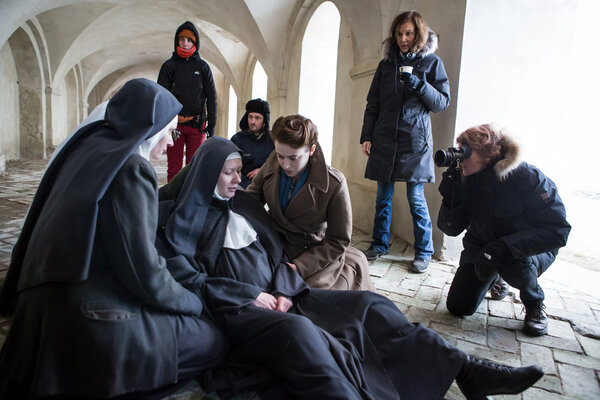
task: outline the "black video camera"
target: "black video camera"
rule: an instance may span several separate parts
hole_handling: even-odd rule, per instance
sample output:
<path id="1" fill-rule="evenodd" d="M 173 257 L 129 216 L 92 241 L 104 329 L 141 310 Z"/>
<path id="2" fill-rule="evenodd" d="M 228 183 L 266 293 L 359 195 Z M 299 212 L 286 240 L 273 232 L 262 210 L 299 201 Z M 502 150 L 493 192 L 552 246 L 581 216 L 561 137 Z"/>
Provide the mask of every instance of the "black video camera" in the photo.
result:
<path id="1" fill-rule="evenodd" d="M 472 152 L 471 148 L 468 145 L 464 144 L 460 147 L 452 147 L 447 150 L 439 150 L 435 153 L 434 157 L 434 161 L 437 167 L 448 167 L 452 165 L 458 165 L 459 162 L 471 156 Z"/>

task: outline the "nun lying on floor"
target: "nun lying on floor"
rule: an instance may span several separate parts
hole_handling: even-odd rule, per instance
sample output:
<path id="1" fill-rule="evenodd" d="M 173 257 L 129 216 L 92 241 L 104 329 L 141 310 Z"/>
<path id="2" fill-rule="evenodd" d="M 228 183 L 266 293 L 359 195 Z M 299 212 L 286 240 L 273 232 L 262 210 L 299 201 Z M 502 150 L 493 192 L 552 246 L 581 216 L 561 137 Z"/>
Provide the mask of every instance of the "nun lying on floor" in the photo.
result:
<path id="1" fill-rule="evenodd" d="M 207 368 L 219 364 L 226 354 L 227 346 L 224 336 L 206 314 L 201 298 L 193 291 L 193 286 L 183 286 L 176 278 L 194 273 L 195 269 L 182 257 L 166 260 L 158 255 L 155 246 L 158 213 L 157 178 L 148 158 L 157 158 L 171 145 L 181 104 L 166 90 L 150 80 L 136 79 L 125 84 L 108 103 L 99 106 L 56 151 L 39 185 L 13 253 L 6 279 L 0 295 L 0 313 L 11 316 L 11 326 L 0 355 L 0 399 L 53 398 L 84 399 L 95 398 L 160 399 Z"/>
<path id="2" fill-rule="evenodd" d="M 289 264 L 271 218 L 253 195 L 237 189 L 242 166 L 240 150 L 230 141 L 217 136 L 207 140 L 194 156 L 181 189 L 174 197 L 160 202 L 157 247 L 164 257 L 183 255 L 199 270 L 199 276 L 189 277 L 197 284 L 205 276 L 202 290 L 206 303 L 231 343 L 230 358 L 235 364 L 268 371 L 271 384 L 281 390 L 274 398 L 297 399 L 403 399 L 442 399 L 455 379 L 467 399 L 481 399 L 488 395 L 520 393 L 535 383 L 544 374 L 538 366 L 514 368 L 475 358 L 450 345 L 435 332 L 420 324 L 411 324 L 391 301 L 370 291 L 343 291 L 311 289 Z M 271 398 L 263 385 L 261 399 Z M 307 124 L 294 124 L 304 130 Z"/>

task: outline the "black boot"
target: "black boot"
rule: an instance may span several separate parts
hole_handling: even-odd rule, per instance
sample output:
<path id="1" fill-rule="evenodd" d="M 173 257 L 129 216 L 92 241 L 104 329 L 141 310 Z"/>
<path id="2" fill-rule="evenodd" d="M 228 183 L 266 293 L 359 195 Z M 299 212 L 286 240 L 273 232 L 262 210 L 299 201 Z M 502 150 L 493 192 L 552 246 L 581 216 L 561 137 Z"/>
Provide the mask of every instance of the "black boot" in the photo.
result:
<path id="1" fill-rule="evenodd" d="M 468 355 L 464 365 L 456 378 L 457 385 L 468 400 L 473 400 L 485 398 L 485 396 L 499 394 L 518 394 L 530 387 L 543 376 L 543 372 L 541 368 L 537 366 L 532 366 L 517 368 L 495 363 L 490 361 L 484 360 Z"/>
<path id="2" fill-rule="evenodd" d="M 548 328 L 548 321 L 547 316 L 544 310 L 546 308 L 542 302 L 541 304 L 534 306 L 525 307 L 524 330 L 525 333 L 532 336 L 542 336 L 547 334 Z"/>

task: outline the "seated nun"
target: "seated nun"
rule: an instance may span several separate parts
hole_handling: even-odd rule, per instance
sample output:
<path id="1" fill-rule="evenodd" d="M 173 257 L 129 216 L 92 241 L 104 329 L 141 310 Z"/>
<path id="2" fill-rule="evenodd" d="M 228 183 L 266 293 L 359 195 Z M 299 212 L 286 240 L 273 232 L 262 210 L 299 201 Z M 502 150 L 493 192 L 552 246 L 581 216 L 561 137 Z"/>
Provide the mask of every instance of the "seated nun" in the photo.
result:
<path id="1" fill-rule="evenodd" d="M 300 115 L 292 115 L 276 119 L 271 132 L 275 149 L 257 173 L 246 190 L 256 196 L 262 204 L 266 204 L 275 223 L 275 227 L 281 236 L 283 245 L 290 258 L 289 263 L 311 287 L 323 289 L 346 290 L 375 290 L 369 276 L 368 261 L 363 253 L 350 245 L 352 230 L 352 211 L 350 197 L 345 177 L 341 172 L 327 165 L 318 140 L 318 131 L 312 121 Z M 178 191 L 187 172 L 186 168 L 161 190 L 161 200 L 171 198 Z"/>
<path id="2" fill-rule="evenodd" d="M 54 398 L 161 398 L 207 369 L 221 362 L 227 348 L 226 338 L 206 315 L 207 311 L 197 293 L 201 276 L 182 256 L 166 260 L 157 254 L 155 243 L 158 213 L 157 178 L 148 158 L 158 158 L 172 142 L 181 105 L 167 90 L 148 80 L 136 79 L 126 83 L 100 111 L 94 112 L 58 150 L 43 176 L 14 249 L 5 283 L 0 294 L 0 312 L 11 317 L 11 327 L 0 354 L 0 399 Z M 178 282 L 184 276 L 185 284 Z"/>
<path id="3" fill-rule="evenodd" d="M 241 151 L 229 140 L 214 136 L 203 144 L 192 160 L 180 190 L 173 200 L 161 201 L 157 245 L 159 251 L 164 257 L 185 256 L 206 278 L 202 292 L 208 307 L 232 344 L 230 359 L 239 364 L 266 370 L 272 375 L 271 384 L 280 386 L 286 394 L 278 397 L 288 399 L 380 399 L 442 399 L 455 379 L 467 399 L 481 399 L 488 395 L 521 393 L 544 375 L 538 366 L 514 368 L 475 358 L 452 346 L 433 331 L 420 324 L 412 324 L 389 299 L 369 291 L 338 291 L 311 288 L 289 263 L 273 221 L 256 197 L 237 188 L 241 180 Z"/>

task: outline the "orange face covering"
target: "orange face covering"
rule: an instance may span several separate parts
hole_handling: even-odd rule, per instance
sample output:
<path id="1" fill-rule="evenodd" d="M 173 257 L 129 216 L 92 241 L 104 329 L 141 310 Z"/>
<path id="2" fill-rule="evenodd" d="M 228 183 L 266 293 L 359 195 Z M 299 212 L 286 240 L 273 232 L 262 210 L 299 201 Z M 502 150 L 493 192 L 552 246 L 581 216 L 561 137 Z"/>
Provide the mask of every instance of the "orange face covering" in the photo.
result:
<path id="1" fill-rule="evenodd" d="M 182 58 L 188 58 L 194 54 L 196 50 L 196 46 L 194 45 L 188 50 L 186 50 L 178 46 L 176 48 L 177 54 Z"/>

